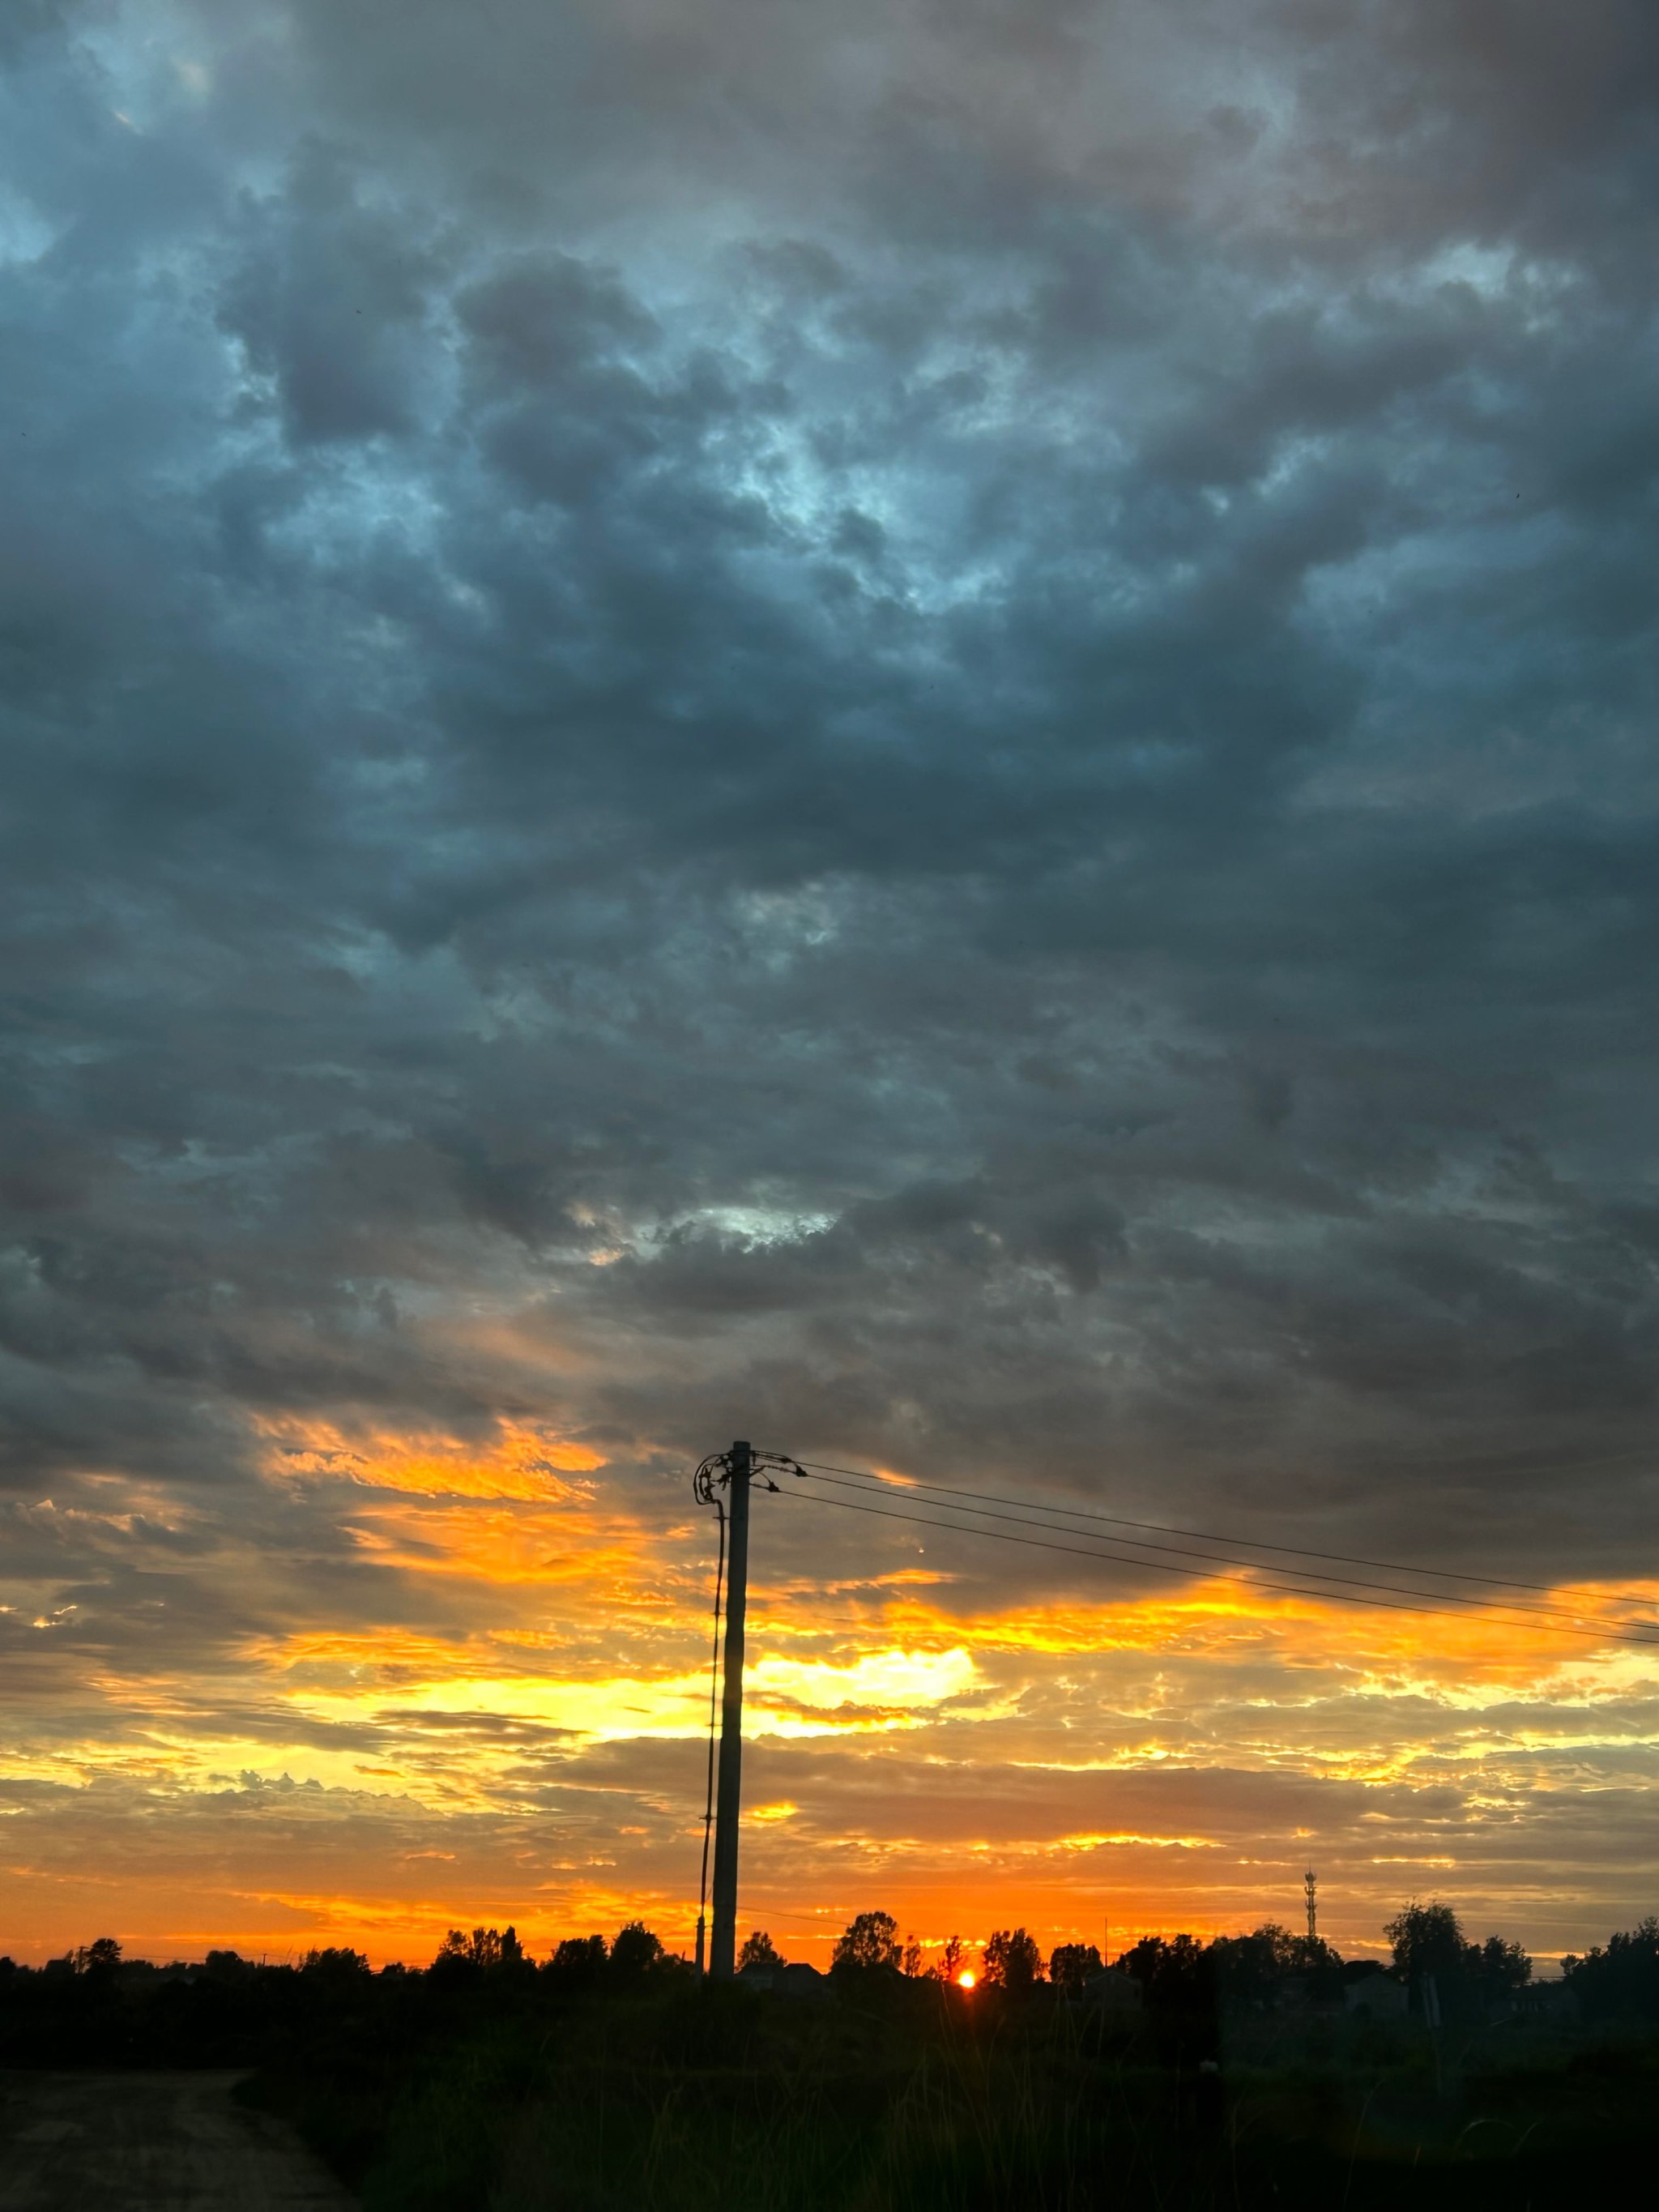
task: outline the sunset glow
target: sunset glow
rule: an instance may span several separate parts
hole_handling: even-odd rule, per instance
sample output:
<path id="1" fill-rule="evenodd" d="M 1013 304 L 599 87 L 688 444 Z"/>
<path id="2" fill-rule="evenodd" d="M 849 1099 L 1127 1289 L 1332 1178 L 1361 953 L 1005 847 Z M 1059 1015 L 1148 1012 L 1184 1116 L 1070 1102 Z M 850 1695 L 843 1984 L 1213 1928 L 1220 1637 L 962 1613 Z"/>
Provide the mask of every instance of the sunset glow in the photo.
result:
<path id="1" fill-rule="evenodd" d="M 737 0 L 378 9 L 281 0 L 15 0 L 1 15 L 0 865 L 0 1954 L 36 1962 L 107 1935 L 158 1958 L 354 1945 L 376 1960 L 428 1960 L 448 1929 L 514 1925 L 533 1952 L 638 1918 L 690 1954 L 702 1878 L 722 1525 L 693 1475 L 738 1438 L 755 1443 L 744 1695 L 741 1926 L 821 1966 L 854 1914 L 882 1911 L 931 1972 L 1021 1926 L 1042 1949 L 1304 1923 L 1365 1953 L 1404 1899 L 1436 1895 L 1546 1960 L 1638 1923 L 1659 1881 L 1659 1186 L 1654 1139 L 1659 801 L 1649 114 L 1650 9 L 1439 7 L 768 7 Z"/>
<path id="2" fill-rule="evenodd" d="M 1609 1771 L 1648 1735 L 1659 1677 L 1645 1651 L 1552 1639 L 1492 1613 L 1430 1623 L 1197 1582 L 1179 1591 L 1048 1588 L 1016 1604 L 984 1578 L 982 1546 L 945 1537 L 925 1580 L 907 1566 L 902 1532 L 817 1522 L 818 1575 L 798 1571 L 800 1522 L 757 1499 L 748 1694 L 746 1912 L 779 1915 L 787 1948 L 822 1963 L 844 1919 L 873 1902 L 933 1942 L 949 1928 L 1025 1923 L 1046 1948 L 1111 1922 L 1119 1941 L 1187 1926 L 1204 1934 L 1293 1913 L 1303 1862 L 1316 1838 L 1330 1933 L 1364 1946 L 1400 1893 L 1450 1881 L 1498 1900 L 1516 1878 L 1515 1811 L 1531 1808 L 1531 1853 L 1560 1814 L 1553 1776 Z M 63 1656 L 66 1593 L 37 1594 L 31 1723 L 14 1759 L 13 1862 L 11 1948 L 44 1955 L 97 1911 L 118 1863 L 124 1921 L 163 1947 L 253 1939 L 273 1952 L 349 1941 L 380 1957 L 423 1955 L 447 1925 L 513 1918 L 532 1942 L 646 1912 L 674 1943 L 689 1941 L 708 1703 L 709 1535 L 671 1470 L 605 1496 L 541 1438 L 514 1428 L 493 1440 L 307 1443 L 306 1465 L 273 1462 L 263 1555 L 288 1612 L 195 1673 Z M 315 1616 L 300 1554 L 270 1542 L 331 1516 L 346 1539 L 350 1616 Z M 150 1546 L 144 1500 L 107 1477 L 75 1525 L 127 1549 Z M 232 1580 L 246 1554 L 226 1530 L 215 1553 Z M 226 1823 L 240 1838 L 237 1875 L 219 1872 Z M 172 1807 L 166 1843 L 143 1820 Z"/>

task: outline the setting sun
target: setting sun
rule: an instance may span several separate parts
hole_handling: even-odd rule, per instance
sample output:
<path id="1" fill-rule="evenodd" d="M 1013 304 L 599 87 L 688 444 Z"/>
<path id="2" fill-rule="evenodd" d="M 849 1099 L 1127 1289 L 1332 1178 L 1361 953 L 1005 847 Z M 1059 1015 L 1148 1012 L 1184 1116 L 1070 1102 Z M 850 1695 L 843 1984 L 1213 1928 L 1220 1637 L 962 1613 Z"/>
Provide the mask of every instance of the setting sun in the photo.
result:
<path id="1" fill-rule="evenodd" d="M 963 1969 L 957 1977 L 958 1986 L 966 1990 L 971 1990 L 976 1984 L 976 1977 L 972 1969 Z"/>

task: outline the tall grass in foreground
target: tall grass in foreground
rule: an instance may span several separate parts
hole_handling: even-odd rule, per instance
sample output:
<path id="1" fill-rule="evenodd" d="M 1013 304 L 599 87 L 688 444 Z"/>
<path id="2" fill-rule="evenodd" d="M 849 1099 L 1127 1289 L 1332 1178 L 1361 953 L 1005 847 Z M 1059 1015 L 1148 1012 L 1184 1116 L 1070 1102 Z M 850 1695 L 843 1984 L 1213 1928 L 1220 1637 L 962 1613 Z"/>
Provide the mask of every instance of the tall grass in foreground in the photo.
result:
<path id="1" fill-rule="evenodd" d="M 1124 2203 L 1188 2204 L 1207 2147 L 1182 2141 L 1180 2099 L 1171 2080 L 1101 2048 L 1099 2036 L 1069 2014 L 1045 2021 L 1041 2036 L 998 2019 L 964 2023 L 944 2006 L 919 2035 L 914 2021 L 745 2006 L 702 2005 L 705 2048 L 635 2018 L 595 2018 L 587 2034 L 546 2049 L 516 2110 L 487 2087 L 490 2061 L 427 2085 L 406 2107 L 365 2197 L 371 2212 L 453 2212 L 472 2205 L 495 2212 L 942 2212 L 1014 2205 L 1057 2212 Z"/>
<path id="2" fill-rule="evenodd" d="M 555 2021 L 489 2021 L 399 2077 L 362 2185 L 365 2212 L 1515 2212 L 1567 2201 L 1592 2179 L 1602 2190 L 1646 2154 L 1659 2088 L 1659 2050 L 1646 2038 L 1625 2048 L 1471 2047 L 1448 2094 L 1422 2037 L 1313 2028 L 1248 2036 L 1224 2077 L 1198 2071 L 1189 2041 L 1151 2022 L 1128 2036 L 1063 2007 L 952 2003 L 907 1990 L 898 2000 L 812 2005 L 696 1989 L 668 1998 L 587 2004 Z"/>

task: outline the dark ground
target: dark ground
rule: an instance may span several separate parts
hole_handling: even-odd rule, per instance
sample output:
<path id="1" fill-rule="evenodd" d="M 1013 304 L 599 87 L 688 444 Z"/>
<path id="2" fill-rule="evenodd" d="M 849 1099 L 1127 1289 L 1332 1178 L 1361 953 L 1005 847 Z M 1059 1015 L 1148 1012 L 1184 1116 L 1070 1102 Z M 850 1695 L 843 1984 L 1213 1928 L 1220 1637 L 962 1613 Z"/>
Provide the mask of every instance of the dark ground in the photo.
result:
<path id="1" fill-rule="evenodd" d="M 232 2092 L 243 2077 L 223 2071 L 128 2073 L 10 2072 L 0 2077 L 0 2212 L 349 2212 L 356 2201 L 285 2123 L 237 2101 Z"/>
<path id="2" fill-rule="evenodd" d="M 600 1948 L 583 1970 L 443 1962 L 423 1972 L 371 1974 L 339 1955 L 295 1970 L 227 1962 L 185 1978 L 126 1969 L 11 1977 L 0 1998 L 0 2212 L 194 2212 L 362 2204 L 364 2212 L 1513 2212 L 1649 2197 L 1659 2134 L 1659 2027 L 1634 2018 L 1567 2026 L 1518 2020 L 1449 2028 L 1436 2039 L 1413 2021 L 1373 2024 L 1310 2005 L 1242 2008 L 1150 2001 L 1144 2014 L 1114 2024 L 1041 1988 L 1025 1997 L 854 1973 L 816 2001 L 698 1984 L 676 1963 L 619 1974 Z"/>

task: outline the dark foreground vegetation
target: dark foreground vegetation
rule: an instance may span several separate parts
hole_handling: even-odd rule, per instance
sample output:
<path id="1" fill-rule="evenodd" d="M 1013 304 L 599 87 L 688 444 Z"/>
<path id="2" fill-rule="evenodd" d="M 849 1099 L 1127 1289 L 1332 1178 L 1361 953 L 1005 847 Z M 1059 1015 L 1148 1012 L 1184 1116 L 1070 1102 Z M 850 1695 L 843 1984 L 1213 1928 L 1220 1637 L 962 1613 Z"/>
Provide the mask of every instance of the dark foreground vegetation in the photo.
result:
<path id="1" fill-rule="evenodd" d="M 1650 2164 L 1659 2079 L 1659 1929 L 1650 1923 L 1571 1964 L 1567 1984 L 1531 1997 L 1523 1956 L 1510 1946 L 1468 1944 L 1446 1907 L 1420 1907 L 1394 1924 L 1395 2016 L 1356 2010 L 1337 1954 L 1269 1929 L 1224 1944 L 1149 1943 L 1122 1957 L 1141 2002 L 1103 2002 L 1093 1954 L 1071 1946 L 1044 1965 L 1018 1929 L 987 1947 L 993 1982 L 966 1993 L 945 1979 L 902 1972 L 877 1915 L 815 1994 L 702 1984 L 643 1929 L 569 1942 L 538 1966 L 494 1930 L 453 1939 L 428 1969 L 371 1972 L 349 1951 L 314 1954 L 299 1966 L 255 1966 L 225 1952 L 188 1971 L 122 1962 L 111 1942 L 32 1973 L 0 1963 L 0 2059 L 6 2066 L 247 2066 L 245 2095 L 292 2118 L 374 2212 L 982 2212 L 1118 2206 L 1359 2212 L 1387 2205 L 1518 2212 L 1638 2181 Z M 763 1969 L 775 1956 L 758 1938 L 749 1954 Z"/>

